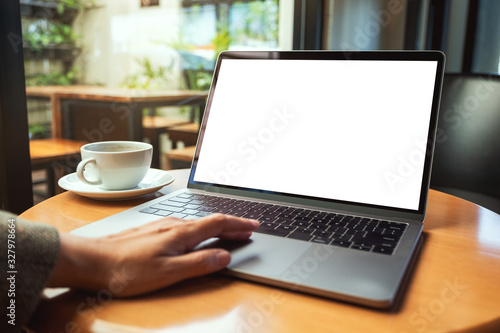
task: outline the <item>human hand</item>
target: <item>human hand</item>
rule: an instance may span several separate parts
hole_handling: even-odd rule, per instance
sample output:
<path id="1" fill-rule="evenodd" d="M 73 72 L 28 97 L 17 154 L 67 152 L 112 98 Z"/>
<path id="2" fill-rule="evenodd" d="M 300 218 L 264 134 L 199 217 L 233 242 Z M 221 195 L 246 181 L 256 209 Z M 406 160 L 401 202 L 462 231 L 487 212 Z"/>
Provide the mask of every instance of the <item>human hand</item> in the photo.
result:
<path id="1" fill-rule="evenodd" d="M 104 289 L 110 290 L 114 296 L 131 296 L 149 292 L 174 284 L 182 280 L 215 272 L 227 266 L 230 261 L 230 253 L 222 249 L 207 249 L 192 251 L 202 241 L 214 237 L 229 240 L 244 240 L 250 237 L 252 231 L 259 227 L 258 221 L 219 214 L 214 214 L 197 220 L 184 220 L 168 217 L 137 228 L 131 229 L 118 234 L 100 238 L 90 239 L 68 234 L 60 234 L 60 249 L 59 256 L 49 284 L 50 287 L 70 287 L 92 291 L 98 291 Z"/>

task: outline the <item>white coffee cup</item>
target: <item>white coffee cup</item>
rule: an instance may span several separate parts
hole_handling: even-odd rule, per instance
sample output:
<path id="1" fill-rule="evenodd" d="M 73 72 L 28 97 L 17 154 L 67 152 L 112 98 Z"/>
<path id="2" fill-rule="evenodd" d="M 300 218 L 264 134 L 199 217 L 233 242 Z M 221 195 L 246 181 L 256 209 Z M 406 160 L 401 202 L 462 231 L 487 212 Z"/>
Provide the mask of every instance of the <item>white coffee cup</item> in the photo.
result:
<path id="1" fill-rule="evenodd" d="M 124 141 L 102 141 L 87 144 L 81 147 L 81 152 L 82 160 L 77 167 L 77 176 L 84 183 L 92 185 L 99 185 L 102 189 L 109 190 L 122 190 L 134 188 L 142 181 L 150 168 L 152 157 L 152 145 L 144 142 Z"/>

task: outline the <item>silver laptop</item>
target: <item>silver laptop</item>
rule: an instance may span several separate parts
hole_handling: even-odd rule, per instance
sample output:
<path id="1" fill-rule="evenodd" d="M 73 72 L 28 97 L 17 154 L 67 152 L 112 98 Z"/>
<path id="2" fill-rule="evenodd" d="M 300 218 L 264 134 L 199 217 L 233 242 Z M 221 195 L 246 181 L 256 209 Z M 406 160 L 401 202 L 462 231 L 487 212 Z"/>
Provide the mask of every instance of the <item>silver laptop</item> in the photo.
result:
<path id="1" fill-rule="evenodd" d="M 232 250 L 232 260 L 226 272 L 241 278 L 307 293 L 377 308 L 391 307 L 396 301 L 418 251 L 425 214 L 444 64 L 444 54 L 432 51 L 337 52 L 333 51 L 273 51 L 269 52 L 223 52 L 218 58 L 188 183 L 186 188 L 76 230 L 75 234 L 92 237 L 113 233 L 167 216 L 197 218 L 215 212 L 219 212 L 259 219 L 262 225 L 247 242 L 227 243 L 211 240 L 199 246 L 224 246 Z"/>

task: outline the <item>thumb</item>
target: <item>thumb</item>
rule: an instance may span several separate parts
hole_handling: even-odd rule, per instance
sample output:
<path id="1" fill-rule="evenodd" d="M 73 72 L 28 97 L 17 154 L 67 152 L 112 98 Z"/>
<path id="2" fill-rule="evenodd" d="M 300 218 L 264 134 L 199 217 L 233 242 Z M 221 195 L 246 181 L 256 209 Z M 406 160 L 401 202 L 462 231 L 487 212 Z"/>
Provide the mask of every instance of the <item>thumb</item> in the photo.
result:
<path id="1" fill-rule="evenodd" d="M 168 263 L 172 265 L 173 277 L 174 280 L 179 281 L 198 276 L 209 274 L 220 270 L 224 268 L 229 264 L 231 257 L 228 251 L 221 249 L 205 249 L 188 253 L 178 256 L 170 258 Z"/>

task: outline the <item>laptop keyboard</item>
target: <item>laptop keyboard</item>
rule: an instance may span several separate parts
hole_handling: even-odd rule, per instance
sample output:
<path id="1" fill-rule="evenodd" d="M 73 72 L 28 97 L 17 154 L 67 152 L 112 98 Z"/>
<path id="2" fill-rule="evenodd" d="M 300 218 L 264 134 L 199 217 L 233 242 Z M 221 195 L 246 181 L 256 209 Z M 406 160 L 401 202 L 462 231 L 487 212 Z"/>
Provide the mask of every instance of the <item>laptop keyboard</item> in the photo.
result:
<path id="1" fill-rule="evenodd" d="M 169 216 L 187 219 L 196 219 L 214 213 L 220 213 L 259 220 L 261 225 L 255 232 L 290 238 L 305 241 L 389 255 L 392 254 L 407 226 L 407 223 L 394 222 L 326 212 L 244 200 L 190 193 L 183 193 L 141 210 L 142 213 L 152 214 L 160 216 Z"/>

